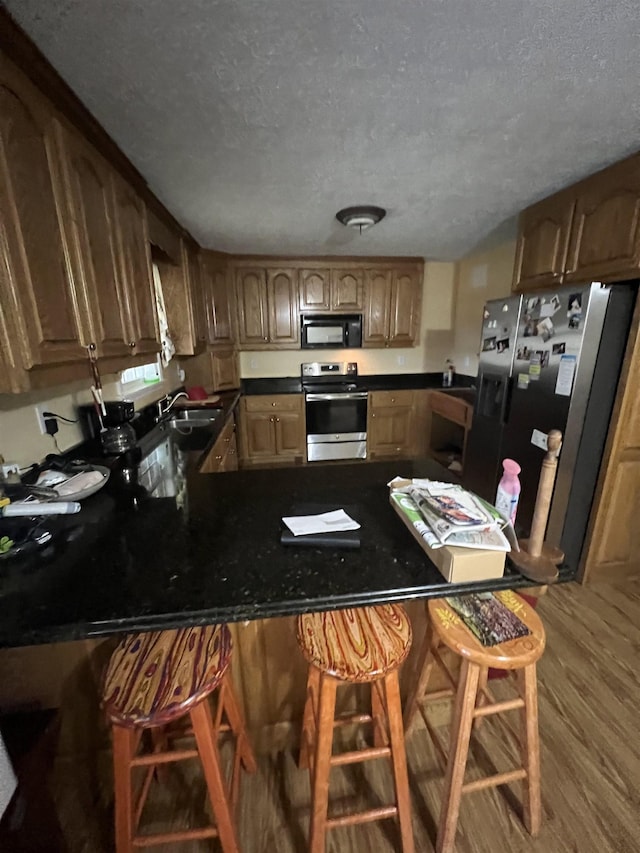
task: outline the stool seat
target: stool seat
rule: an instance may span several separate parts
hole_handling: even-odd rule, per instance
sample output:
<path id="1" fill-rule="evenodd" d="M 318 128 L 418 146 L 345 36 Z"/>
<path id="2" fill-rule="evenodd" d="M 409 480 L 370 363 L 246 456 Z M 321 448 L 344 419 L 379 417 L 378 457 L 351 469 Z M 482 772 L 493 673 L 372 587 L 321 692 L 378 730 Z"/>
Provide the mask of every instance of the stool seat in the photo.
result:
<path id="1" fill-rule="evenodd" d="M 546 641 L 544 627 L 538 615 L 522 598 L 510 590 L 494 592 L 495 597 L 514 613 L 529 630 L 530 634 L 492 646 L 484 646 L 465 624 L 463 620 L 444 599 L 431 599 L 428 603 L 429 616 L 434 629 L 443 644 L 457 654 L 475 664 L 496 669 L 511 670 L 523 668 L 537 661 L 544 652 Z"/>
<path id="2" fill-rule="evenodd" d="M 407 658 L 411 645 L 411 626 L 403 608 L 397 605 L 388 605 L 306 614 L 297 617 L 297 639 L 303 654 L 308 662 L 323 672 L 339 679 L 352 682 L 371 681 L 397 668 Z"/>
<path id="3" fill-rule="evenodd" d="M 126 635 L 112 655 L 106 672 L 103 696 L 103 705 L 111 722 L 128 727 L 144 728 L 165 725 L 181 717 L 200 702 L 220 684 L 229 664 L 232 644 L 229 630 L 224 624 L 173 630 Z"/>

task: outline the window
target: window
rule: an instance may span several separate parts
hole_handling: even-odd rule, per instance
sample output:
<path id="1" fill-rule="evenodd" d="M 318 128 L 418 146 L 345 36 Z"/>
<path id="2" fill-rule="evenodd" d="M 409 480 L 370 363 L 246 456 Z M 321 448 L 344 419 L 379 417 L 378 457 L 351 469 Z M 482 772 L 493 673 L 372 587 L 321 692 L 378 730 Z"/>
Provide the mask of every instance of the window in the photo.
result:
<path id="1" fill-rule="evenodd" d="M 120 385 L 123 391 L 130 393 L 147 387 L 152 384 L 159 382 L 162 378 L 162 370 L 159 356 L 154 362 L 134 367 L 128 368 L 121 372 L 120 377 Z"/>

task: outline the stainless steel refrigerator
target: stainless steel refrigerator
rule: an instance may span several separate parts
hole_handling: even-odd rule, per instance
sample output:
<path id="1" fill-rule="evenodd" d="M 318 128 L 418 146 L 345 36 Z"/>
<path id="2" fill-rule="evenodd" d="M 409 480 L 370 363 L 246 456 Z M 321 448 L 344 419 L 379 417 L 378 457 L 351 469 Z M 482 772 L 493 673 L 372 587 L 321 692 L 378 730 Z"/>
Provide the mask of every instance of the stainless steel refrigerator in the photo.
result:
<path id="1" fill-rule="evenodd" d="M 504 457 L 513 459 L 521 465 L 521 492 L 517 520 L 518 533 L 529 535 L 546 437 L 551 428 L 561 429 L 563 440 L 546 538 L 565 550 L 567 566 L 577 570 L 615 396 L 639 282 L 628 282 L 608 286 L 592 283 L 486 302 L 482 323 L 476 406 L 465 456 L 464 481 L 467 486 L 493 503 Z"/>

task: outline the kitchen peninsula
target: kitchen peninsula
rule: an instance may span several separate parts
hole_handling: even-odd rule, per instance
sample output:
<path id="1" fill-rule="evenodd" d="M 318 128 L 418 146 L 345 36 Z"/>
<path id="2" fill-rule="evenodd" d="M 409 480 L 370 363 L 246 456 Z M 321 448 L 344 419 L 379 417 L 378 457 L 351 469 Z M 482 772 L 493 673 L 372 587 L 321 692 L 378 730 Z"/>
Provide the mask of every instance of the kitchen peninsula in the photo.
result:
<path id="1" fill-rule="evenodd" d="M 141 486 L 125 482 L 115 471 L 106 489 L 84 502 L 81 514 L 61 523 L 52 547 L 27 563 L 19 557 L 4 563 L 0 587 L 0 645 L 6 647 L 95 637 L 139 629 L 148 630 L 227 621 L 233 622 L 328 609 L 428 597 L 469 590 L 513 588 L 530 584 L 518 574 L 506 574 L 502 579 L 471 584 L 448 584 L 397 518 L 389 504 L 387 482 L 396 475 L 446 477 L 446 470 L 431 461 L 399 461 L 299 467 L 208 475 L 198 473 L 193 459 L 202 453 L 180 448 L 180 437 L 170 438 L 175 460 L 173 497 L 149 497 Z M 302 502 L 347 507 L 362 526 L 362 548 L 351 550 L 288 547 L 279 543 L 281 518 Z"/>

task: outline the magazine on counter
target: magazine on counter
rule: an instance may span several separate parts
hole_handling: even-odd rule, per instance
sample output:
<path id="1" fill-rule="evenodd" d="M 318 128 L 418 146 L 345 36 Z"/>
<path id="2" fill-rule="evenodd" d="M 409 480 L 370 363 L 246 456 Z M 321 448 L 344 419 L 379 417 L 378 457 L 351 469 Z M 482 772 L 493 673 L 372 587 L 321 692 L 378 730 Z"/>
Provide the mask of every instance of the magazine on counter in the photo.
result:
<path id="1" fill-rule="evenodd" d="M 518 547 L 515 535 L 511 536 L 512 531 L 507 531 L 509 539 L 503 532 L 504 520 L 496 509 L 459 485 L 427 480 L 415 480 L 409 485 L 397 490 L 409 496 L 429 530 L 440 545 L 445 545 L 507 552 Z"/>

